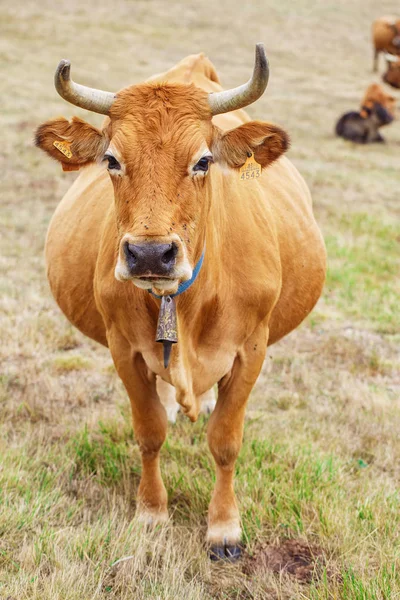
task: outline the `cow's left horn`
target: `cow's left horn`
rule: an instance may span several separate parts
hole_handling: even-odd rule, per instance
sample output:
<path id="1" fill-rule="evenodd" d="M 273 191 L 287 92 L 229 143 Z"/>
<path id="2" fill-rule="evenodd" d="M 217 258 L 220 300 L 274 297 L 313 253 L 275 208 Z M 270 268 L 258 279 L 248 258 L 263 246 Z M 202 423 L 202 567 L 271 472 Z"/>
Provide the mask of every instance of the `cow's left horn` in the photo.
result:
<path id="1" fill-rule="evenodd" d="M 101 114 L 108 115 L 111 107 L 115 99 L 115 94 L 91 88 L 75 83 L 70 77 L 70 61 L 62 59 L 57 67 L 54 80 L 56 89 L 62 98 L 75 105 L 88 110 Z"/>
<path id="2" fill-rule="evenodd" d="M 215 115 L 235 110 L 247 106 L 259 99 L 267 87 L 269 76 L 269 66 L 264 45 L 261 43 L 257 43 L 255 51 L 255 62 L 253 74 L 250 80 L 246 83 L 238 87 L 228 90 L 209 94 L 208 99 L 212 114 Z"/>

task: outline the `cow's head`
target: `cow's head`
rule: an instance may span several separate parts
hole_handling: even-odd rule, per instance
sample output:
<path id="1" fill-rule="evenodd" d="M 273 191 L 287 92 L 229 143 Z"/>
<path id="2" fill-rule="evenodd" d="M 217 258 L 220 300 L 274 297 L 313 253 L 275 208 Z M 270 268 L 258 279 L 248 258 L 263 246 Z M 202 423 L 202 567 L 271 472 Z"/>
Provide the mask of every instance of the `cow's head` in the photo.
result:
<path id="1" fill-rule="evenodd" d="M 365 118 L 373 116 L 379 125 L 386 125 L 393 121 L 395 114 L 395 105 L 396 101 L 395 97 L 387 93 L 379 84 L 373 83 L 367 88 L 361 106 L 360 115 Z"/>
<path id="2" fill-rule="evenodd" d="M 385 56 L 387 66 L 387 70 L 383 76 L 383 80 L 390 85 L 395 88 L 400 89 L 400 57 L 390 54 L 386 53 Z"/>
<path id="3" fill-rule="evenodd" d="M 268 82 L 268 65 L 263 44 L 257 44 L 254 73 L 249 82 L 235 89 L 209 94 L 193 85 L 148 83 L 131 86 L 115 94 L 91 89 L 74 83 L 70 78 L 70 63 L 63 60 L 57 69 L 55 79 L 56 88 L 63 98 L 76 105 L 109 116 L 101 131 L 75 117 L 70 121 L 58 117 L 39 126 L 36 135 L 36 144 L 61 163 L 67 171 L 95 162 L 103 162 L 110 176 L 114 188 L 116 221 L 118 233 L 118 256 L 114 275 L 120 280 L 131 280 L 139 287 L 169 293 L 175 292 L 179 284 L 191 278 L 193 269 L 203 250 L 208 215 L 212 199 L 213 171 L 219 165 L 238 170 L 251 152 L 262 167 L 267 167 L 288 148 L 288 136 L 284 131 L 269 123 L 249 122 L 225 133 L 212 123 L 212 116 L 247 106 L 261 96 Z"/>

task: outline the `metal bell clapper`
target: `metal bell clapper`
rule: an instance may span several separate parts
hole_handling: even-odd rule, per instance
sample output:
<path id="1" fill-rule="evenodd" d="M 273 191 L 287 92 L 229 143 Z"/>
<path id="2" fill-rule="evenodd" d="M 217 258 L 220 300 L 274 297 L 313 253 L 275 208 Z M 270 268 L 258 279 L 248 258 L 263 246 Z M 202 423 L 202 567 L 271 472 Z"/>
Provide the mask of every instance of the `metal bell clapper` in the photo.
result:
<path id="1" fill-rule="evenodd" d="M 174 298 L 170 296 L 162 296 L 158 319 L 156 337 L 156 342 L 159 342 L 163 343 L 163 347 L 164 367 L 167 368 L 169 364 L 172 347 L 173 344 L 178 342 L 177 317 L 176 304 Z"/>

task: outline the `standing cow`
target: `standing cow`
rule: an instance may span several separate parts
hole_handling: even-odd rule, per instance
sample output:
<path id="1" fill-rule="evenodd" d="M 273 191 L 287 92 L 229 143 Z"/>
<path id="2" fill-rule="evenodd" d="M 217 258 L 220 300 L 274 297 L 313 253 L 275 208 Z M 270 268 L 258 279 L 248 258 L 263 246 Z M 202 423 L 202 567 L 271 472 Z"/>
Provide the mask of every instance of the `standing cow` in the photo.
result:
<path id="1" fill-rule="evenodd" d="M 79 119 L 55 118 L 39 126 L 35 143 L 69 170 L 85 167 L 57 208 L 49 227 L 46 245 L 48 277 L 53 294 L 68 319 L 85 334 L 109 348 L 118 373 L 130 396 L 135 434 L 142 456 L 142 474 L 138 492 L 137 517 L 150 524 L 168 519 L 167 494 L 160 473 L 159 452 L 167 433 L 167 417 L 160 396 L 173 385 L 178 403 L 191 421 L 197 420 L 202 396 L 218 383 L 218 400 L 208 426 L 208 442 L 216 464 L 216 484 L 209 508 L 207 538 L 213 558 L 236 558 L 240 553 L 241 525 L 233 484 L 235 462 L 241 447 L 246 403 L 263 364 L 267 347 L 297 327 L 317 303 L 324 283 L 326 257 L 322 236 L 313 216 L 310 192 L 294 166 L 282 155 L 288 149 L 288 136 L 281 128 L 267 122 L 251 121 L 242 109 L 263 95 L 268 79 L 268 64 L 262 43 L 257 45 L 253 76 L 245 85 L 223 92 L 214 68 L 204 55 L 190 56 L 171 70 L 146 83 L 130 86 L 115 94 L 85 87 L 70 80 L 70 62 L 62 60 L 55 74 L 56 89 L 70 103 L 109 116 L 100 130 Z M 169 360 L 165 351 L 174 336 L 178 338 Z M 165 344 L 155 342 L 157 323 Z M 157 389 L 157 377 L 164 383 Z"/>
<path id="2" fill-rule="evenodd" d="M 372 27 L 372 35 L 374 50 L 374 54 L 373 71 L 376 72 L 378 68 L 378 60 L 380 52 L 387 52 L 393 54 L 400 54 L 400 18 L 393 16 L 384 16 L 374 20 Z"/>

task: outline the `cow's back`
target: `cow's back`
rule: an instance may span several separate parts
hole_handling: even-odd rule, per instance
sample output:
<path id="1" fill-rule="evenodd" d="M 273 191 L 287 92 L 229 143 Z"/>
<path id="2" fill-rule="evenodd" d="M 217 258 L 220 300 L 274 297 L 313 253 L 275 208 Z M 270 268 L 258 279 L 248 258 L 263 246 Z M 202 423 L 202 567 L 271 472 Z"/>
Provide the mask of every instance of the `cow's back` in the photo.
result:
<path id="1" fill-rule="evenodd" d="M 185 58 L 172 68 L 165 73 L 155 75 L 148 80 L 152 82 L 192 84 L 208 93 L 219 92 L 224 89 L 221 85 L 219 78 L 213 65 L 209 59 L 202 53 L 194 55 L 191 55 Z M 240 109 L 231 112 L 218 115 L 213 118 L 213 122 L 223 130 L 227 130 L 249 121 L 250 119 L 245 110 Z"/>

